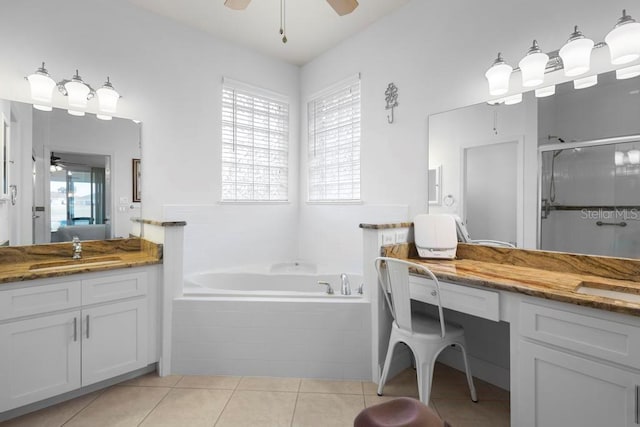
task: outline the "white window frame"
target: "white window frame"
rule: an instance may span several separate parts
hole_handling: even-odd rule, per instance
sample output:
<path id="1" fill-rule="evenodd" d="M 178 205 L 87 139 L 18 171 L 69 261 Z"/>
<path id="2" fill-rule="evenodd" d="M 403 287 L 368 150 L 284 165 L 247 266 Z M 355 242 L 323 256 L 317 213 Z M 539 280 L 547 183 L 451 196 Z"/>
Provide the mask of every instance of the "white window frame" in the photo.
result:
<path id="1" fill-rule="evenodd" d="M 221 97 L 221 184 L 220 203 L 239 204 L 270 204 L 289 203 L 289 156 L 290 104 L 287 96 L 231 79 L 225 77 L 222 82 Z M 236 94 L 266 102 L 272 105 L 282 105 L 286 110 L 280 118 L 284 120 L 283 132 L 275 130 L 268 126 L 269 140 L 267 149 L 269 158 L 267 177 L 266 181 L 255 181 L 255 167 L 257 166 L 255 157 L 256 149 L 254 136 L 253 134 L 245 147 L 252 153 L 252 160 L 248 163 L 243 163 L 252 169 L 254 174 L 253 179 L 245 184 L 256 185 L 268 185 L 268 193 L 267 198 L 256 198 L 255 188 L 251 190 L 252 196 L 248 198 L 239 197 L 237 174 L 234 180 L 225 179 L 225 163 L 236 166 L 237 173 L 238 158 L 231 160 L 226 153 L 231 148 L 233 152 L 237 154 L 238 131 Z M 274 195 L 271 191 L 271 173 L 277 169 L 280 170 L 283 177 L 284 191 Z M 271 151 L 279 151 L 279 158 L 285 162 L 283 166 L 271 166 Z M 225 104 L 225 91 L 232 91 L 234 98 L 232 105 L 232 113 Z M 283 136 L 280 142 L 283 148 L 274 147 L 271 143 L 271 133 Z M 235 186 L 233 198 L 225 197 L 225 185 Z M 224 119 L 230 112 L 232 116 L 232 120 Z M 255 128 L 252 123 L 250 128 L 252 132 Z M 229 135 L 229 125 L 232 130 L 232 135 Z"/>
<path id="2" fill-rule="evenodd" d="M 308 137 L 307 144 L 307 204 L 362 204 L 361 193 L 361 100 L 360 75 L 358 74 L 333 84 L 324 90 L 309 97 L 307 104 Z M 322 128 L 318 121 L 319 117 L 316 111 L 319 105 L 331 99 L 348 90 L 352 91 L 357 88 L 357 108 L 355 108 L 355 117 L 343 124 L 332 127 Z M 336 153 L 329 163 L 321 141 L 323 132 L 336 131 L 336 127 L 353 127 L 343 136 L 338 136 L 331 148 L 337 151 L 350 151 L 352 162 L 344 162 L 339 158 L 340 154 Z M 340 183 L 340 178 L 336 184 L 338 188 L 334 194 L 327 194 L 327 185 L 331 183 L 327 179 L 327 163 L 331 164 L 332 160 L 335 169 L 350 169 L 351 184 Z M 322 186 L 321 194 L 313 195 L 312 186 Z M 340 197 L 343 190 L 349 186 L 353 187 L 347 197 Z M 337 108 L 342 112 L 354 109 L 354 104 L 348 106 L 341 106 Z M 344 101 L 350 101 L 345 97 Z M 336 172 L 340 176 L 340 171 Z M 357 191 L 353 188 L 357 187 Z"/>

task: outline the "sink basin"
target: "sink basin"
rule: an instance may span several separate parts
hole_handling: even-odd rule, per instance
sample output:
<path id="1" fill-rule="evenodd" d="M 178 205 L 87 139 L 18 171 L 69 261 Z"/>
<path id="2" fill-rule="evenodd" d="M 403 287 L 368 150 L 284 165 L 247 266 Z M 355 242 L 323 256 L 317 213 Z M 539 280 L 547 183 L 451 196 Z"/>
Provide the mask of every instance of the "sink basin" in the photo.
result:
<path id="1" fill-rule="evenodd" d="M 640 304 L 640 288 L 628 287 L 596 282 L 581 282 L 575 289 L 576 293 L 595 296 L 602 297 Z"/>
<path id="2" fill-rule="evenodd" d="M 91 258 L 72 260 L 74 259 L 52 261 L 48 262 L 37 263 L 30 266 L 29 271 L 38 271 L 52 269 L 64 269 L 81 268 L 106 265 L 122 262 L 121 258 L 117 256 L 109 256 L 107 257 Z"/>

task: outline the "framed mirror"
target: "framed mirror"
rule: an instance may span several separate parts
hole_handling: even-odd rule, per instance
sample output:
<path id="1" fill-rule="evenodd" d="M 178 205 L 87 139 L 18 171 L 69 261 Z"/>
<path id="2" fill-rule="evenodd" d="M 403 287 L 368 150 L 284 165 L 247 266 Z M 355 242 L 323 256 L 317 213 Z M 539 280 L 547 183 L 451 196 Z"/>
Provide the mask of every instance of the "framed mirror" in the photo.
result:
<path id="1" fill-rule="evenodd" d="M 9 127 L 7 119 L 3 112 L 0 116 L 0 199 L 5 200 L 8 198 L 9 190 L 9 148 L 8 131 Z"/>

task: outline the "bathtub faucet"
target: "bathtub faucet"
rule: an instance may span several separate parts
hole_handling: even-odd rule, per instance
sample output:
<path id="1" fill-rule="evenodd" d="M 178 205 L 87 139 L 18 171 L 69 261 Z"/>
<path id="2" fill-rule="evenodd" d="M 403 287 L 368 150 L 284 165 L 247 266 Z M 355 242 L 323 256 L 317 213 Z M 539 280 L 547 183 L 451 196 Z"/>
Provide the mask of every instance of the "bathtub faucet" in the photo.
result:
<path id="1" fill-rule="evenodd" d="M 330 283 L 325 281 L 319 281 L 317 282 L 319 285 L 323 285 L 327 286 L 326 293 L 330 295 L 334 294 L 333 288 L 332 288 Z"/>
<path id="2" fill-rule="evenodd" d="M 350 284 L 348 277 L 346 273 L 342 273 L 340 276 L 341 280 L 341 294 L 344 295 L 351 295 L 351 291 Z"/>

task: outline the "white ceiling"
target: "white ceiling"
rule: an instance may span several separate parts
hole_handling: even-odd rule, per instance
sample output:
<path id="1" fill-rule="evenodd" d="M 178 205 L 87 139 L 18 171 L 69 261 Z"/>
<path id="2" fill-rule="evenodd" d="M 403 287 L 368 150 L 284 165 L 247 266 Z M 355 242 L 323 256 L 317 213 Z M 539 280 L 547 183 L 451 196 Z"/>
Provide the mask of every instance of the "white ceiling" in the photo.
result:
<path id="1" fill-rule="evenodd" d="M 224 6 L 224 0 L 128 0 L 129 2 L 148 10 L 175 20 L 188 26 L 208 32 L 220 38 L 232 41 L 270 56 L 298 65 L 304 64 L 380 18 L 405 5 L 410 0 L 359 0 L 359 7 L 351 14 L 339 17 L 325 0 L 285 0 L 287 44 L 283 44 L 279 33 L 280 25 L 280 0 L 253 0 L 245 11 L 234 11 Z"/>

